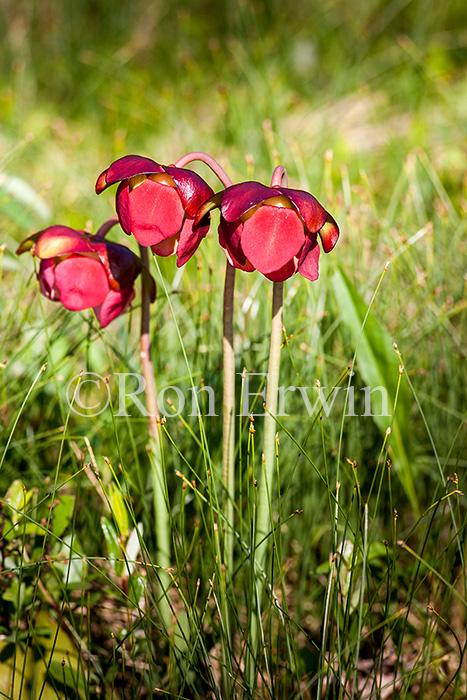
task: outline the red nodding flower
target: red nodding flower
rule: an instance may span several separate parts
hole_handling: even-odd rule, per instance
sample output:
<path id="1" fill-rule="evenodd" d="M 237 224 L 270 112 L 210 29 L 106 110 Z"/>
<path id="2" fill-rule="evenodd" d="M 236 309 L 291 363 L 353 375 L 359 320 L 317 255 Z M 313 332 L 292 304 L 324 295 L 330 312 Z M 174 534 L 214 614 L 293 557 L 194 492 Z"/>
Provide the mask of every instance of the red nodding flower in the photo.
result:
<path id="1" fill-rule="evenodd" d="M 93 235 L 61 225 L 54 225 L 43 230 L 24 240 L 16 252 L 20 254 L 32 248 L 40 263 L 38 274 L 39 283 L 42 294 L 51 300 L 60 302 L 67 309 L 77 311 L 93 308 L 102 329 L 128 308 L 135 295 L 134 284 L 136 277 L 141 273 L 147 277 L 152 302 L 155 298 L 155 284 L 150 274 L 136 255 L 125 246 L 107 241 L 98 235 Z"/>
<path id="2" fill-rule="evenodd" d="M 271 187 L 253 181 L 236 184 L 213 196 L 201 206 L 195 220 L 195 226 L 214 208 L 219 207 L 221 214 L 219 229 L 219 240 L 229 262 L 235 267 L 248 271 L 258 270 L 269 279 L 275 281 L 286 280 L 298 271 L 304 277 L 313 281 L 318 278 L 320 247 L 318 243 L 318 237 L 326 254 L 333 249 L 339 237 L 339 229 L 334 219 L 311 194 L 304 191 L 275 185 Z"/>
<path id="3" fill-rule="evenodd" d="M 183 266 L 196 251 L 201 241 L 208 233 L 210 221 L 209 214 L 197 219 L 197 224 L 194 228 L 195 216 L 200 206 L 213 195 L 213 191 L 201 177 L 191 170 L 174 166 L 163 166 L 148 158 L 130 155 L 117 160 L 98 177 L 95 190 L 99 194 L 111 185 L 120 182 L 116 195 L 116 209 L 122 228 L 128 235 L 133 234 L 138 242 L 144 246 L 150 246 L 156 255 L 167 256 L 177 253 L 177 267 Z"/>

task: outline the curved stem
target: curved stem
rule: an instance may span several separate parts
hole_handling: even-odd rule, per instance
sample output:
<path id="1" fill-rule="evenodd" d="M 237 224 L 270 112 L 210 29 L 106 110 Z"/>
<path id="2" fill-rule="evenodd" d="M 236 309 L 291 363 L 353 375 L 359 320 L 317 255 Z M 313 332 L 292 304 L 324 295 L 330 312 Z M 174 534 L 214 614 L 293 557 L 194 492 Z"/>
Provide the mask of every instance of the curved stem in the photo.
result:
<path id="1" fill-rule="evenodd" d="M 274 169 L 271 181 L 271 186 L 283 186 L 287 187 L 288 181 L 287 171 L 286 171 L 285 167 L 279 165 Z"/>
<path id="2" fill-rule="evenodd" d="M 96 237 L 105 238 L 105 237 L 109 230 L 119 222 L 119 218 L 116 216 L 110 218 L 102 224 L 95 235 Z"/>
<path id="3" fill-rule="evenodd" d="M 145 397 L 148 414 L 149 454 L 152 476 L 155 528 L 157 539 L 157 564 L 164 569 L 170 566 L 170 538 L 168 502 L 164 467 L 162 456 L 159 427 L 160 423 L 160 416 L 157 398 L 157 390 L 151 352 L 150 325 L 150 292 L 149 281 L 147 275 L 142 275 L 142 297 L 140 339 L 140 357 L 143 376 L 145 380 Z M 167 591 L 170 585 L 170 575 L 162 569 L 159 576 L 162 589 L 160 604 L 161 616 L 167 627 L 171 621 L 170 607 L 167 596 Z M 148 249 L 140 245 L 140 255 L 143 266 L 148 267 Z"/>
<path id="4" fill-rule="evenodd" d="M 216 160 L 207 154 L 200 152 L 192 152 L 183 156 L 176 161 L 174 165 L 177 167 L 183 167 L 189 163 L 197 160 L 206 164 L 214 173 L 225 187 L 229 187 L 233 184 L 231 180 Z"/>

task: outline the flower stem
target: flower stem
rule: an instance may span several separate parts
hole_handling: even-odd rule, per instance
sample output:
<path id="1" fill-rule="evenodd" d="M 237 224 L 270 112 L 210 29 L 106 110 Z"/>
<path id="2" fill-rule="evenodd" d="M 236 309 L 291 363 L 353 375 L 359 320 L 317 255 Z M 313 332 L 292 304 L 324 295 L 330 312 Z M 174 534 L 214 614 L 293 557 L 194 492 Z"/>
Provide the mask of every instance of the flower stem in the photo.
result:
<path id="1" fill-rule="evenodd" d="M 274 169 L 271 182 L 271 186 L 283 186 L 287 187 L 288 181 L 287 171 L 284 166 L 279 165 Z"/>
<path id="2" fill-rule="evenodd" d="M 231 180 L 216 160 L 207 154 L 202 152 L 192 152 L 183 156 L 176 161 L 174 165 L 177 167 L 183 167 L 189 163 L 196 160 L 205 163 L 216 175 L 224 186 L 225 187 L 229 187 L 233 184 Z"/>
<path id="3" fill-rule="evenodd" d="M 149 454 L 153 484 L 154 513 L 156 526 L 157 540 L 157 564 L 164 569 L 170 566 L 170 534 L 168 501 L 164 468 L 162 457 L 160 434 L 160 415 L 157 400 L 157 391 L 153 364 L 151 354 L 150 323 L 150 292 L 146 276 L 142 274 L 142 298 L 140 344 L 140 356 L 142 371 L 145 381 L 145 391 L 146 407 L 148 412 Z M 160 610 L 162 618 L 167 627 L 171 624 L 170 606 L 166 595 L 170 584 L 170 575 L 163 569 L 159 575 L 162 591 Z M 148 265 L 148 249 L 140 245 L 140 254 L 142 263 L 147 269 Z"/>
<path id="4" fill-rule="evenodd" d="M 225 489 L 224 512 L 227 523 L 224 540 L 224 558 L 228 576 L 232 576 L 233 568 L 233 544 L 235 481 L 235 425 L 234 421 L 235 413 L 235 361 L 233 341 L 233 324 L 235 269 L 227 260 L 226 267 L 224 290 L 223 321 L 223 372 L 224 376 L 223 391 L 223 447 L 222 470 L 223 481 Z M 225 187 L 232 186 L 232 181 L 215 159 L 202 152 L 192 152 L 183 156 L 175 162 L 175 167 L 183 167 L 193 161 L 201 161 L 211 169 Z"/>
<path id="5" fill-rule="evenodd" d="M 250 632 L 250 637 L 249 680 L 253 689 L 255 680 L 255 663 L 261 620 L 261 600 L 264 587 L 268 547 L 268 538 L 272 525 L 270 514 L 272 496 L 271 496 L 276 457 L 276 427 L 275 416 L 277 408 L 277 403 L 282 335 L 283 287 L 283 282 L 273 282 L 272 318 L 264 421 L 262 470 L 259 487 L 255 542 L 256 592 L 256 607 L 252 616 Z"/>
<path id="6" fill-rule="evenodd" d="M 266 538 L 270 528 L 270 495 L 276 459 L 275 437 L 276 433 L 276 425 L 275 416 L 277 408 L 277 402 L 280 364 L 280 355 L 282 340 L 283 282 L 273 282 L 273 293 L 272 316 L 266 398 L 265 405 L 263 444 L 264 470 L 261 476 L 258 498 L 258 505 L 256 539 L 256 559 L 261 571 L 264 567 L 267 550 Z"/>
<path id="7" fill-rule="evenodd" d="M 226 490 L 226 497 L 224 510 L 227 523 L 225 534 L 225 560 L 228 576 L 232 576 L 233 568 L 233 549 L 234 541 L 233 534 L 235 483 L 235 471 L 234 467 L 235 453 L 235 359 L 233 343 L 233 318 L 234 300 L 235 268 L 226 260 L 226 267 L 224 293 L 223 326 L 223 369 L 224 375 L 223 398 L 223 453 L 222 466 L 223 480 Z"/>
<path id="8" fill-rule="evenodd" d="M 104 238 L 110 229 L 114 226 L 119 223 L 119 218 L 116 216 L 110 218 L 103 223 L 98 230 L 95 235 L 97 237 Z"/>

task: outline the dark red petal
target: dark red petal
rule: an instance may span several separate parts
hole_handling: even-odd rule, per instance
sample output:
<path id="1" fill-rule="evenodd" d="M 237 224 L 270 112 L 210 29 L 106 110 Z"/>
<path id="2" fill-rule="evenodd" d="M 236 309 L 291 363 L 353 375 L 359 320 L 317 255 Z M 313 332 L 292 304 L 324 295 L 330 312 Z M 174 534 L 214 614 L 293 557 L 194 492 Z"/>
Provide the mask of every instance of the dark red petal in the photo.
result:
<path id="1" fill-rule="evenodd" d="M 121 158 L 112 163 L 109 168 L 102 172 L 99 177 L 96 184 L 96 191 L 98 195 L 109 186 L 119 181 L 141 174 L 159 173 L 164 172 L 163 168 L 157 163 L 151 159 L 135 155 L 129 155 Z"/>
<path id="2" fill-rule="evenodd" d="M 42 231 L 36 243 L 35 253 L 38 258 L 45 259 L 75 253 L 82 253 L 91 252 L 89 241 L 90 236 L 81 231 L 78 231 L 66 226 L 54 225 Z"/>
<path id="3" fill-rule="evenodd" d="M 55 277 L 54 268 L 55 264 L 54 260 L 52 258 L 45 260 L 41 260 L 38 273 L 38 277 L 40 290 L 43 295 L 51 300 L 55 301 L 59 300 L 59 295 L 58 291 L 55 287 Z"/>
<path id="4" fill-rule="evenodd" d="M 265 275 L 269 280 L 276 282 L 280 282 L 288 279 L 296 273 L 298 269 L 298 261 L 296 257 L 295 257 L 287 263 L 280 269 Z"/>
<path id="5" fill-rule="evenodd" d="M 110 290 L 101 305 L 94 308 L 95 313 L 101 327 L 104 328 L 115 318 L 125 312 L 129 306 L 135 295 L 134 287 L 129 287 L 118 291 Z"/>
<path id="6" fill-rule="evenodd" d="M 337 224 L 333 217 L 328 213 L 327 214 L 326 221 L 322 227 L 319 231 L 320 236 L 323 244 L 323 248 L 326 253 L 330 252 L 333 249 L 337 242 L 339 237 L 339 229 Z"/>
<path id="7" fill-rule="evenodd" d="M 213 195 L 213 191 L 209 185 L 196 173 L 188 169 L 174 167 L 165 165 L 164 169 L 172 178 L 176 185 L 186 212 L 190 217 L 194 217 L 200 206 Z"/>
<path id="8" fill-rule="evenodd" d="M 129 188 L 128 181 L 125 181 L 119 184 L 116 194 L 116 209 L 122 229 L 129 235 L 131 234 L 131 213 L 129 195 Z"/>
<path id="9" fill-rule="evenodd" d="M 123 245 L 108 241 L 102 241 L 91 236 L 90 243 L 92 248 L 99 256 L 99 258 L 106 271 L 110 287 L 115 290 L 119 290 L 131 286 L 141 270 L 141 261 L 139 257 L 133 253 L 130 249 Z"/>
<path id="10" fill-rule="evenodd" d="M 293 209 L 266 206 L 261 206 L 254 215 L 244 223 L 241 238 L 241 245 L 244 253 L 253 266 L 264 274 L 278 270 L 297 255 L 305 241 L 305 236 L 303 224 L 300 218 Z"/>
<path id="11" fill-rule="evenodd" d="M 109 286 L 104 266 L 97 260 L 86 256 L 72 255 L 59 263 L 55 268 L 55 284 L 60 295 L 60 301 L 66 309 L 78 311 L 97 306 L 103 302 L 109 290 Z"/>
<path id="12" fill-rule="evenodd" d="M 193 219 L 186 219 L 181 232 L 177 251 L 177 267 L 180 267 L 185 264 L 196 251 L 202 240 L 207 234 L 209 230 L 209 226 L 201 226 L 195 229 L 193 227 L 194 222 Z"/>
<path id="13" fill-rule="evenodd" d="M 238 267 L 243 270 L 245 265 L 249 264 L 241 246 L 241 237 L 243 229 L 243 224 L 239 221 L 228 223 L 221 217 L 218 231 L 220 243 L 227 255 L 226 249 L 228 249 L 230 255 L 235 260 L 238 265 L 233 266 Z M 230 259 L 229 257 L 229 262 L 233 264 Z M 251 266 L 253 270 L 255 268 Z"/>
<path id="14" fill-rule="evenodd" d="M 302 250 L 299 263 L 298 270 L 299 273 L 306 278 L 312 281 L 318 280 L 319 272 L 319 262 L 320 248 L 315 235 L 307 238 L 306 242 Z"/>
<path id="15" fill-rule="evenodd" d="M 229 225 L 224 222 L 224 227 L 219 224 L 218 230 L 219 238 L 219 242 L 224 252 L 229 263 L 234 267 L 251 273 L 255 268 L 251 264 L 240 249 L 240 254 L 235 255 L 228 239 L 225 235 L 225 227 Z"/>
<path id="16" fill-rule="evenodd" d="M 169 238 L 165 239 L 156 245 L 152 245 L 151 249 L 153 253 L 159 256 L 165 257 L 173 255 L 177 250 L 180 234 L 178 233 L 173 236 Z"/>
<path id="17" fill-rule="evenodd" d="M 199 225 L 202 220 L 211 210 L 220 206 L 223 194 L 223 191 L 217 193 L 211 197 L 200 207 L 196 213 L 194 223 L 195 228 Z"/>
<path id="18" fill-rule="evenodd" d="M 143 183 L 133 189 L 129 194 L 130 207 L 132 224 L 132 233 L 141 245 L 146 246 L 156 245 L 165 239 L 173 236 L 181 230 L 184 220 L 184 209 L 178 191 L 173 187 L 146 179 Z"/>
<path id="19" fill-rule="evenodd" d="M 269 198 L 277 196 L 277 189 L 264 186 L 260 183 L 252 181 L 253 182 L 246 182 L 231 186 L 223 192 L 221 204 L 221 211 L 222 215 L 227 222 L 232 222 L 238 219 L 250 209 Z"/>
<path id="20" fill-rule="evenodd" d="M 326 211 L 314 196 L 307 192 L 290 188 L 278 187 L 281 192 L 288 197 L 298 210 L 304 221 L 307 229 L 312 233 L 317 232 L 323 225 L 326 219 Z"/>

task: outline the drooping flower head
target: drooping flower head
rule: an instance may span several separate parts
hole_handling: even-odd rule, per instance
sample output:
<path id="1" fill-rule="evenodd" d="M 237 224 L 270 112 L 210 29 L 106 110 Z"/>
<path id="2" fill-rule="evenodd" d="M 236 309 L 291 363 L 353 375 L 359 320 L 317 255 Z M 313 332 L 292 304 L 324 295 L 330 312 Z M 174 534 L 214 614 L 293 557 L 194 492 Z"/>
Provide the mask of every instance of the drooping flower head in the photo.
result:
<path id="1" fill-rule="evenodd" d="M 130 155 L 117 160 L 98 177 L 95 190 L 98 194 L 114 183 L 120 182 L 116 196 L 116 210 L 123 230 L 128 234 L 133 234 L 139 243 L 144 246 L 151 246 L 154 253 L 164 257 L 177 253 L 177 267 L 184 265 L 194 253 L 209 230 L 209 214 L 199 220 L 196 229 L 193 225 L 196 213 L 201 205 L 213 195 L 213 191 L 201 177 L 191 170 L 174 166 L 163 166 L 148 158 Z"/>
<path id="2" fill-rule="evenodd" d="M 64 307 L 70 310 L 77 311 L 93 308 L 102 329 L 128 308 L 135 295 L 134 284 L 136 277 L 141 273 L 147 276 L 152 302 L 155 297 L 155 285 L 149 273 L 136 255 L 125 246 L 110 242 L 98 235 L 94 236 L 65 226 L 55 225 L 42 230 L 27 239 L 17 248 L 18 255 L 34 247 L 34 254 L 41 260 L 38 275 L 41 293 L 51 300 L 61 302 Z"/>
<path id="3" fill-rule="evenodd" d="M 194 226 L 212 209 L 219 206 L 221 214 L 219 229 L 219 240 L 229 262 L 235 267 L 248 271 L 257 270 L 273 281 L 283 281 L 297 272 L 311 281 L 318 279 L 319 269 L 319 238 L 326 254 L 333 249 L 339 237 L 339 229 L 334 219 L 311 194 L 304 191 L 275 185 L 271 187 L 252 181 L 231 186 L 213 196 L 199 209 Z"/>

